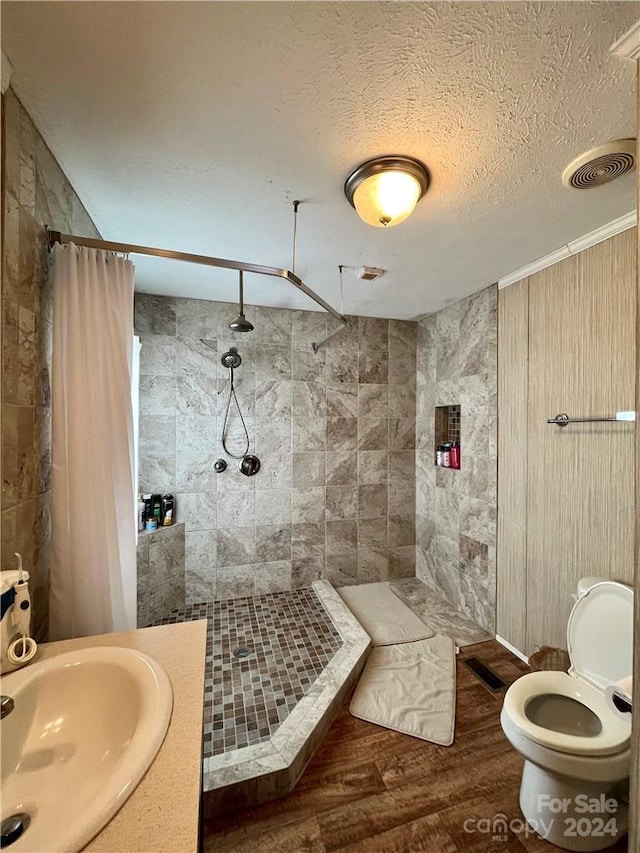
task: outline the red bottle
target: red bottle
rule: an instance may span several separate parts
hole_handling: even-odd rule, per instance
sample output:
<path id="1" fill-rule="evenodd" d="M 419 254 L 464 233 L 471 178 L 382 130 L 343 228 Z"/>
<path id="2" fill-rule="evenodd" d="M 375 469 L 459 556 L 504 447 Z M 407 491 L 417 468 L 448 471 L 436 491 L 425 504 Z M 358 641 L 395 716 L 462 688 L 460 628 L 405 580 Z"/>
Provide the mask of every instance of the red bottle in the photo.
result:
<path id="1" fill-rule="evenodd" d="M 460 446 L 458 443 L 454 442 L 451 447 L 450 452 L 450 467 L 456 469 L 460 469 Z"/>

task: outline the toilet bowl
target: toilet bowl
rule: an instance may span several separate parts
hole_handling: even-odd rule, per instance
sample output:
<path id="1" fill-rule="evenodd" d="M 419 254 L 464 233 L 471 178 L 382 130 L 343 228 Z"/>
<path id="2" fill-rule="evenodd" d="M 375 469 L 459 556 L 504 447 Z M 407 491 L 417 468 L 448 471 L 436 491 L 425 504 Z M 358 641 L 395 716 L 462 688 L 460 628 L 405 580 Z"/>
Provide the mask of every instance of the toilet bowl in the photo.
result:
<path id="1" fill-rule="evenodd" d="M 627 829 L 627 801 L 631 754 L 630 748 L 631 722 L 615 714 L 605 697 L 605 688 L 631 673 L 633 649 L 633 591 L 622 583 L 601 581 L 588 586 L 583 583 L 568 621 L 567 636 L 571 666 L 568 673 L 553 671 L 533 672 L 525 675 L 512 684 L 506 693 L 501 714 L 501 724 L 506 736 L 525 761 L 520 790 L 520 807 L 528 823 L 546 840 L 565 849 L 579 851 L 603 850 L 612 845 Z"/>

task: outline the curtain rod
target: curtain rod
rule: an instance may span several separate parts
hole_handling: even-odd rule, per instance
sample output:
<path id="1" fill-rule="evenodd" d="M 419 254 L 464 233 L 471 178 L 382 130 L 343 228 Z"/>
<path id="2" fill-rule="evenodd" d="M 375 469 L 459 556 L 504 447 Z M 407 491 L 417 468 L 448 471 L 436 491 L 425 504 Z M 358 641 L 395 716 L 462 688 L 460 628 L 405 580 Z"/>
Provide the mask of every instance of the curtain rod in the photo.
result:
<path id="1" fill-rule="evenodd" d="M 347 319 L 311 289 L 294 273 L 287 269 L 254 264 L 244 262 L 137 245 L 112 242 L 86 237 L 66 234 L 47 228 L 49 251 L 56 243 L 65 244 L 72 243 L 78 246 L 128 254 L 135 254 L 152 256 L 209 266 L 283 278 L 314 301 L 346 327 Z M 315 352 L 338 333 L 334 332 L 319 342 L 313 342 L 312 346 Z"/>

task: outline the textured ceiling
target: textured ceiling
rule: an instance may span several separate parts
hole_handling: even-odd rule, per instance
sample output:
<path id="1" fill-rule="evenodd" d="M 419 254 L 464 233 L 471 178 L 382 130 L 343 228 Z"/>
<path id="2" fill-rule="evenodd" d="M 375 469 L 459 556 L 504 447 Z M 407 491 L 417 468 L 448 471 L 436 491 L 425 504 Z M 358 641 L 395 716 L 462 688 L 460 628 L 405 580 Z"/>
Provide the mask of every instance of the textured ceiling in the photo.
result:
<path id="1" fill-rule="evenodd" d="M 296 273 L 325 298 L 340 308 L 338 265 L 374 265 L 389 271 L 376 282 L 366 284 L 345 270 L 344 307 L 347 313 L 406 318 L 422 315 L 477 290 L 634 207 L 634 173 L 601 188 L 580 192 L 561 187 L 561 169 L 576 155 L 602 141 L 635 135 L 635 67 L 607 52 L 611 44 L 640 17 L 640 2 L 429 2 L 342 2 L 161 2 L 2 2 L 2 44 L 14 67 L 12 84 L 106 238 L 280 266 L 291 267 L 292 199 L 300 199 Z M 433 184 L 408 222 L 387 231 L 362 224 L 344 197 L 341 187 L 348 172 L 365 158 L 392 153 L 411 155 L 428 164 Z M 139 290 L 232 300 L 237 280 L 231 272 L 136 257 Z M 269 305 L 315 307 L 282 281 L 246 275 L 246 301 Z"/>

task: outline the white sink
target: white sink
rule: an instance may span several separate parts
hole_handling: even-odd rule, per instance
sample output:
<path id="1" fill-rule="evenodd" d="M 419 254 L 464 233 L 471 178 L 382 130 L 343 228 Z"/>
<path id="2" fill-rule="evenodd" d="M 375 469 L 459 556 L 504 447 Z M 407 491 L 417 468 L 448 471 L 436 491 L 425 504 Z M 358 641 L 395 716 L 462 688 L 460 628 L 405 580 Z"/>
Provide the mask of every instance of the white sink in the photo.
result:
<path id="1" fill-rule="evenodd" d="M 0 681 L 1 694 L 11 696 L 15 708 L 0 722 L 1 750 L 1 819 L 23 812 L 31 817 L 26 831 L 6 849 L 14 853 L 27 850 L 31 853 L 79 851 L 105 826 L 131 794 L 158 753 L 169 723 L 173 701 L 171 685 L 166 672 L 148 656 L 128 648 L 98 647 L 59 655 L 4 676 Z"/>

